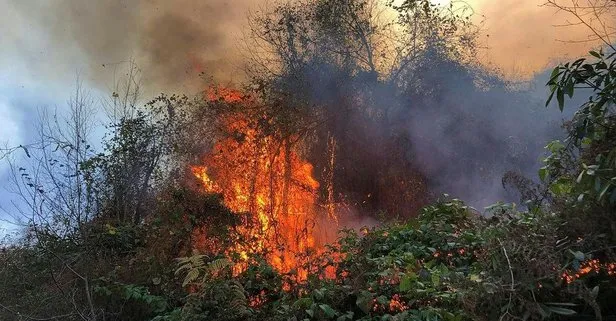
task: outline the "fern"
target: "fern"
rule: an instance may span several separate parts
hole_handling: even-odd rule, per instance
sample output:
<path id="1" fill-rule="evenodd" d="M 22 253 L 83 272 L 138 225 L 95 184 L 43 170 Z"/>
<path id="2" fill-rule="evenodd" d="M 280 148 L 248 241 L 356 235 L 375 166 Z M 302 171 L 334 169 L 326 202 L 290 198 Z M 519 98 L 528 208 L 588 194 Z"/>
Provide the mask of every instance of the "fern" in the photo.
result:
<path id="1" fill-rule="evenodd" d="M 243 315 L 249 314 L 250 312 L 248 308 L 248 300 L 245 294 L 245 291 L 243 287 L 239 282 L 235 281 L 231 281 L 230 287 L 230 306 L 232 310 L 237 311 L 238 314 Z"/>
<path id="2" fill-rule="evenodd" d="M 226 258 L 219 258 L 207 263 L 205 262 L 206 256 L 204 255 L 194 255 L 190 257 L 178 258 L 178 267 L 175 273 L 177 275 L 184 271 L 186 271 L 182 286 L 186 286 L 194 283 L 200 280 L 197 285 L 201 285 L 211 278 L 219 275 L 227 269 L 231 267 L 232 263 Z"/>

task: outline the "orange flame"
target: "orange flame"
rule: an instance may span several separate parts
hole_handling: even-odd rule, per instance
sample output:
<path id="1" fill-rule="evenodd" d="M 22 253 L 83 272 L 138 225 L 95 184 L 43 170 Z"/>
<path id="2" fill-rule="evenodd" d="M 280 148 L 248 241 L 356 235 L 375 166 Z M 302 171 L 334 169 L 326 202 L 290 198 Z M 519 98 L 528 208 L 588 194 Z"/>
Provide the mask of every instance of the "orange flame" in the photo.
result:
<path id="1" fill-rule="evenodd" d="M 231 252 L 240 253 L 242 260 L 247 260 L 250 254 L 264 254 L 269 263 L 282 273 L 297 271 L 297 280 L 307 279 L 307 271 L 301 268 L 311 253 L 320 252 L 323 241 L 316 228 L 319 218 L 317 214 L 317 191 L 320 185 L 313 176 L 313 166 L 298 155 L 292 142 L 296 137 L 281 139 L 262 133 L 258 128 L 257 123 L 244 114 L 234 113 L 225 120 L 225 137 L 217 141 L 212 150 L 205 158 L 202 166 L 192 166 L 192 172 L 202 183 L 206 192 L 222 194 L 225 205 L 236 213 L 249 213 L 248 218 L 238 230 L 246 242 L 237 245 Z M 243 102 L 243 96 L 236 91 L 224 89 L 206 91 L 206 97 L 211 101 L 223 101 L 229 103 Z M 236 265 L 236 272 L 241 272 L 245 267 Z"/>

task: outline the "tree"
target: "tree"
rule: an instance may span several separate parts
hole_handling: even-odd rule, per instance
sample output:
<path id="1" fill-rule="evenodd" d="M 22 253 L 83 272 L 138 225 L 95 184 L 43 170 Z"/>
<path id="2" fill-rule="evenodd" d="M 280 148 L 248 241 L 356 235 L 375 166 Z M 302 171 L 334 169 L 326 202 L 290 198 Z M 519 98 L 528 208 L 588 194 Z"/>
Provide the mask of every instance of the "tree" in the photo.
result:
<path id="1" fill-rule="evenodd" d="M 26 153 L 29 164 L 17 166 L 14 162 L 10 163 L 15 193 L 20 199 L 22 206 L 15 208 L 22 217 L 15 217 L 18 222 L 23 222 L 27 228 L 25 237 L 31 240 L 20 250 L 24 253 L 24 258 L 8 264 L 32 264 L 33 277 L 37 282 L 50 284 L 55 291 L 41 293 L 42 296 L 29 311 L 30 319 L 36 319 L 31 313 L 45 315 L 54 318 L 80 318 L 84 320 L 97 320 L 100 312 L 94 306 L 92 297 L 91 270 L 81 268 L 81 261 L 88 250 L 88 243 L 84 243 L 90 236 L 88 224 L 98 213 L 97 203 L 88 187 L 86 174 L 82 170 L 82 164 L 94 155 L 90 140 L 93 127 L 93 112 L 91 99 L 78 80 L 75 93 L 68 103 L 69 111 L 66 117 L 41 110 L 39 115 L 38 140 L 28 148 L 22 147 Z M 11 308 L 5 307 L 6 312 L 14 312 Z M 11 302 L 16 298 L 10 298 L 5 302 Z"/>
<path id="2" fill-rule="evenodd" d="M 587 28 L 590 34 L 586 39 L 575 39 L 565 40 L 566 42 L 581 43 L 599 43 L 603 46 L 609 47 L 610 49 L 615 50 L 613 38 L 616 33 L 616 25 L 612 22 L 616 12 L 616 2 L 609 0 L 577 0 L 573 1 L 553 0 L 549 0 L 543 5 L 565 12 L 575 20 L 573 21 L 568 21 L 558 27 L 568 27 L 581 25 Z"/>

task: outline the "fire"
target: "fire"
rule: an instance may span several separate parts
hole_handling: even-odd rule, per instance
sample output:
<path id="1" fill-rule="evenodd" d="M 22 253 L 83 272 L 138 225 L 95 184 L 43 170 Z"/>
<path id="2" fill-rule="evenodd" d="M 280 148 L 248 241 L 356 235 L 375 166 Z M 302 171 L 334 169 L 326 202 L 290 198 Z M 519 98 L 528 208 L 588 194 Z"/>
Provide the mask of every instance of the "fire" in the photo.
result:
<path id="1" fill-rule="evenodd" d="M 581 263 L 579 269 L 575 271 L 567 270 L 562 273 L 561 277 L 568 285 L 578 279 L 590 274 L 597 274 L 603 271 L 609 276 L 613 276 L 616 275 L 616 263 L 602 263 L 597 259 L 590 259 L 592 260 L 587 260 Z"/>
<path id="2" fill-rule="evenodd" d="M 311 254 L 320 252 L 324 241 L 317 228 L 320 218 L 317 214 L 317 193 L 320 184 L 313 176 L 313 165 L 301 158 L 296 151 L 297 137 L 262 133 L 255 118 L 235 111 L 224 120 L 224 136 L 215 143 L 211 152 L 205 157 L 202 165 L 192 167 L 192 172 L 200 181 L 207 192 L 221 194 L 227 207 L 236 213 L 248 213 L 246 220 L 238 230 L 245 240 L 229 251 L 239 253 L 244 261 L 252 254 L 263 254 L 278 271 L 285 273 L 295 270 L 300 281 L 307 277 L 307 271 L 301 268 Z M 242 95 L 231 90 L 206 92 L 208 100 L 235 103 L 243 101 Z M 239 266 L 235 269 L 240 272 L 243 268 Z"/>

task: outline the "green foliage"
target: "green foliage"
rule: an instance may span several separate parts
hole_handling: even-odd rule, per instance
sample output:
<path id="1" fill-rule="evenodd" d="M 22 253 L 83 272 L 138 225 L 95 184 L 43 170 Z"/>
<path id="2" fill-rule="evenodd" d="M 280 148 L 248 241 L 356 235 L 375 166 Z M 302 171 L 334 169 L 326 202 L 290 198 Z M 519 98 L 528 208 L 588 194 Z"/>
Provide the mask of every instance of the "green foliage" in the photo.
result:
<path id="1" fill-rule="evenodd" d="M 182 284 L 183 287 L 192 284 L 201 284 L 206 282 L 213 276 L 217 276 L 224 272 L 224 270 L 229 270 L 233 264 L 226 258 L 220 258 L 207 263 L 204 262 L 205 255 L 193 255 L 192 257 L 178 258 L 178 268 L 175 273 L 178 274 L 184 270 L 186 275 Z"/>
<path id="2" fill-rule="evenodd" d="M 110 282 L 104 278 L 99 280 L 99 284 L 93 287 L 94 292 L 97 296 L 96 300 L 103 301 L 98 304 L 103 304 L 112 314 L 116 315 L 116 319 L 123 320 L 127 319 L 136 320 L 146 320 L 165 312 L 170 307 L 165 297 L 151 294 L 147 287 L 130 284 L 124 284 L 117 282 Z"/>
<path id="3" fill-rule="evenodd" d="M 613 281 L 601 274 L 584 275 L 570 283 L 565 281 L 563 273 L 575 274 L 592 257 L 584 244 L 563 242 L 563 238 L 570 230 L 563 218 L 536 208 L 529 212 L 521 212 L 510 204 L 497 204 L 489 208 L 492 218 L 483 220 L 459 200 L 443 200 L 424 208 L 416 220 L 364 230 L 360 233 L 350 230 L 342 231 L 338 240 L 326 253 L 305 267 L 310 271 L 306 282 L 297 282 L 292 275 L 281 275 L 263 261 L 256 258 L 249 263 L 247 270 L 235 276 L 230 273 L 206 273 L 210 270 L 219 271 L 216 259 L 209 261 L 202 255 L 180 259 L 178 271 L 183 272 L 186 285 L 196 291 L 188 295 L 180 312 L 175 311 L 180 319 L 255 320 L 545 320 L 558 320 L 565 317 L 573 319 L 586 320 L 588 313 L 609 315 L 609 306 L 599 293 L 612 297 Z M 226 261 L 220 268 L 229 269 Z"/>
<path id="4" fill-rule="evenodd" d="M 263 261 L 256 260 L 248 266 L 247 270 L 236 276 L 218 271 L 228 268 L 227 261 L 215 260 L 205 263 L 203 255 L 180 259 L 178 272 L 184 272 L 184 284 L 199 289 L 188 296 L 181 315 L 197 315 L 224 320 L 286 320 L 290 318 L 301 320 L 471 320 L 462 308 L 461 300 L 466 290 L 458 285 L 472 282 L 477 276 L 473 266 L 477 260 L 476 253 L 483 244 L 480 234 L 473 229 L 480 221 L 457 199 L 427 207 L 418 220 L 404 224 L 372 229 L 362 236 L 353 231 L 346 231 L 342 233 L 338 243 L 330 248 L 329 254 L 322 257 L 322 264 L 312 264 L 312 272 L 307 281 L 298 283 L 288 276 L 279 274 Z M 336 279 L 324 277 L 326 268 L 335 270 Z M 283 290 L 283 285 L 290 282 L 291 291 Z M 221 305 L 228 308 L 221 314 Z M 224 289 L 230 292 L 219 292 Z"/>
<path id="5" fill-rule="evenodd" d="M 616 120 L 613 109 L 616 97 L 616 53 L 605 54 L 602 50 L 589 52 L 594 61 L 581 58 L 573 62 L 558 66 L 553 70 L 549 83 L 551 94 L 547 102 L 549 104 L 554 95 L 557 97 L 558 107 L 563 110 L 565 103 L 565 95 L 572 97 L 577 89 L 590 90 L 591 94 L 588 101 L 582 105 L 575 115 L 569 129 L 569 137 L 565 145 L 554 142 L 549 145 L 548 150 L 553 154 L 546 160 L 547 166 L 542 170 L 544 179 L 547 172 L 560 170 L 563 166 L 561 161 L 564 153 L 580 154 L 580 160 L 576 167 L 571 170 L 569 177 L 558 177 L 561 181 L 556 183 L 556 191 L 560 193 L 564 185 L 565 191 L 574 190 L 579 201 L 590 198 L 599 204 L 616 205 Z"/>
<path id="6" fill-rule="evenodd" d="M 249 241 L 240 238 L 233 230 L 245 217 L 224 207 L 219 196 L 207 195 L 177 175 L 208 147 L 203 131 L 214 130 L 203 125 L 208 113 L 227 116 L 246 106 L 222 101 L 194 104 L 184 97 L 162 96 L 114 121 L 104 142 L 104 151 L 95 156 L 78 131 L 74 143 L 52 142 L 64 160 L 43 157 L 51 192 L 36 184 L 31 174 L 19 169 L 24 181 L 41 200 L 33 208 L 39 217 L 31 222 L 24 239 L 0 251 L 0 320 L 30 319 L 195 321 L 200 320 L 299 320 L 376 321 L 393 320 L 440 321 L 486 320 L 608 320 L 616 317 L 615 245 L 616 241 L 616 127 L 614 109 L 616 94 L 616 53 L 590 52 L 593 60 L 581 59 L 554 68 L 548 84 L 551 91 L 548 103 L 555 98 L 560 110 L 579 89 L 590 90 L 591 95 L 568 126 L 568 140 L 551 142 L 545 147 L 550 152 L 538 174 L 549 197 L 539 198 L 524 211 L 511 204 L 496 204 L 486 209 L 489 218 L 482 217 L 459 200 L 444 199 L 423 207 L 418 218 L 358 231 L 344 230 L 326 252 L 311 256 L 302 267 L 308 277 L 300 278 L 300 270 L 282 274 L 256 254 L 238 263 L 239 254 L 231 253 L 232 245 Z M 475 83 L 477 74 L 464 64 L 474 55 L 476 31 L 467 14 L 423 0 L 396 2 L 398 40 L 392 48 L 377 40 L 391 27 L 378 24 L 370 1 L 323 0 L 281 5 L 256 20 L 260 39 L 269 44 L 279 65 L 254 80 L 265 106 L 250 108 L 262 132 L 277 138 L 315 134 L 315 141 L 326 142 L 332 137 L 341 145 L 335 164 L 349 170 L 346 184 L 367 183 L 368 189 L 393 182 L 379 167 L 373 172 L 379 180 L 365 179 L 367 168 L 356 168 L 354 163 L 383 164 L 380 158 L 358 163 L 352 148 L 396 144 L 388 130 L 408 124 L 382 122 L 392 109 L 405 107 L 373 103 L 391 98 L 381 93 L 399 92 L 403 99 L 438 96 L 443 82 L 424 70 L 458 68 L 463 70 L 455 76 Z M 407 199 L 416 200 L 406 184 L 398 194 L 390 190 L 372 199 L 391 197 L 400 212 Z M 350 128 L 386 128 L 376 142 L 355 137 Z M 315 82 L 339 94 L 313 100 Z M 313 79 L 330 80 L 332 73 L 341 85 Z M 343 126 L 331 119 L 354 120 Z M 319 132 L 314 129 L 322 123 L 329 127 Z M 391 175 L 400 178 L 392 161 Z M 372 151 L 374 155 L 387 154 L 385 149 Z M 21 146 L 29 158 L 36 154 Z M 75 201 L 63 195 L 78 195 Z M 359 98 L 346 102 L 346 96 Z"/>

